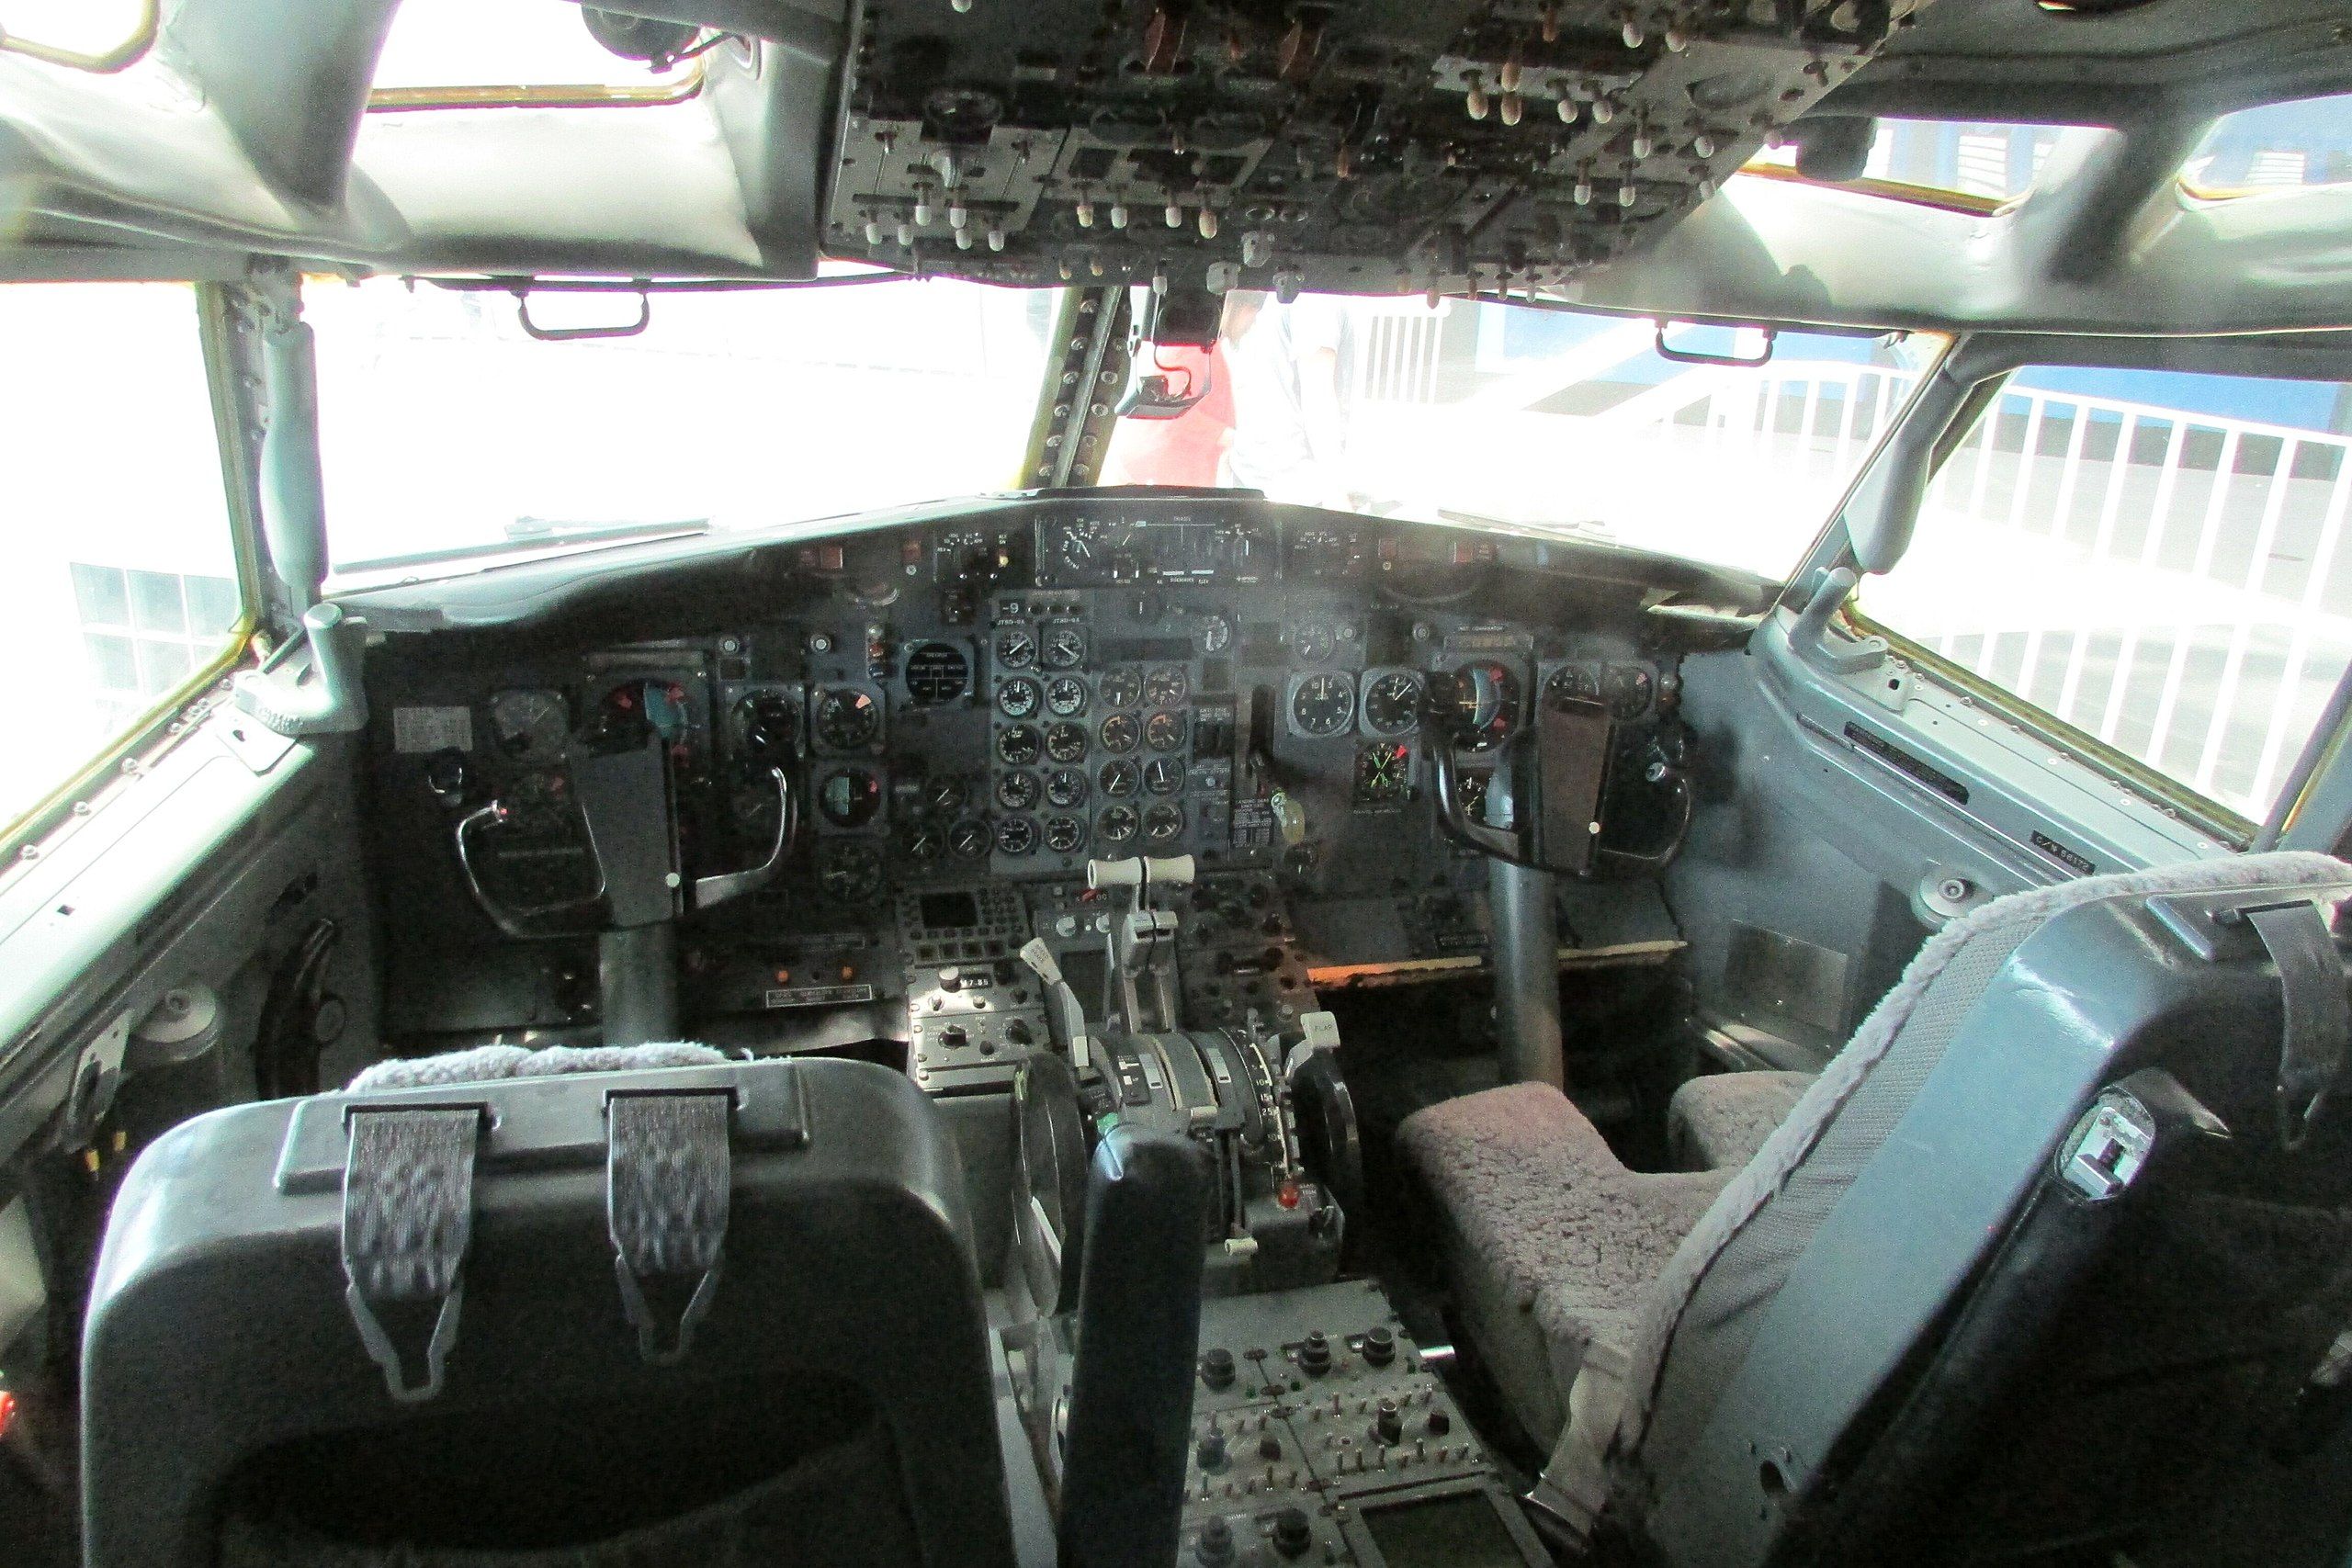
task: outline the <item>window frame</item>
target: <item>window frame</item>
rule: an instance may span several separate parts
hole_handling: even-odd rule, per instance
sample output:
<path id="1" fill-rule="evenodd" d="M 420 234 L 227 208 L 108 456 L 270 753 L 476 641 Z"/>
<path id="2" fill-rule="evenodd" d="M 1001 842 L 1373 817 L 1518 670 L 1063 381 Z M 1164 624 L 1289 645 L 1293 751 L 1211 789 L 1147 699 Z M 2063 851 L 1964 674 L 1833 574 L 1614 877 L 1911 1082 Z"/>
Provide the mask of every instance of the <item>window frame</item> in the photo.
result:
<path id="1" fill-rule="evenodd" d="M 235 340 L 240 329 L 237 306 L 229 288 L 215 281 L 157 279 L 190 287 L 231 540 L 241 613 L 219 652 L 132 720 L 116 739 L 12 821 L 0 822 L 0 876 L 40 854 L 58 829 L 97 809 L 111 788 L 139 773 L 194 728 L 194 720 L 211 689 L 237 668 L 254 663 L 267 595 L 263 553 L 258 546 L 257 420 L 241 388 Z M 115 279 L 86 279 L 93 287 L 106 287 Z"/>
<path id="2" fill-rule="evenodd" d="M 2310 336 L 2154 339 L 2091 339 L 2039 334 L 2015 337 L 1977 335 L 1957 341 L 1946 362 L 1966 388 L 1943 426 L 1928 435 L 1932 454 L 1913 505 L 1915 509 L 1954 455 L 1998 402 L 2014 375 L 2034 368 L 2153 371 L 2352 383 L 2352 357 L 2341 344 Z M 1894 656 L 1996 715 L 2033 739 L 2099 772 L 2147 804 L 2236 851 L 2250 848 L 2266 827 L 2039 705 L 1868 615 L 1860 606 L 1869 578 L 1863 577 L 1840 607 L 1838 618 L 1856 635 L 1882 637 Z M 2352 728 L 2349 719 L 2330 735 L 2307 735 L 2292 753 L 2267 822 L 2290 820 L 2317 777 L 2298 779 L 2294 761 L 2319 740 L 2337 741 Z M 1818 549 L 1809 565 L 1823 563 Z"/>

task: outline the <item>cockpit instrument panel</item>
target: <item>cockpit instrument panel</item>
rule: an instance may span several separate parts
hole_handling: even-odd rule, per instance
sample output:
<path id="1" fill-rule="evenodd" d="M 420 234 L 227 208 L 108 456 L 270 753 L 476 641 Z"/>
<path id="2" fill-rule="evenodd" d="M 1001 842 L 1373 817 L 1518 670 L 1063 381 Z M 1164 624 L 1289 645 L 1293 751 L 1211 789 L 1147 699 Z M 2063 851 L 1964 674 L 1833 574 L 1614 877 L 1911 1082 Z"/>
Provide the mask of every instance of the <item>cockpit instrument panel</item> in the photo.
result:
<path id="1" fill-rule="evenodd" d="M 511 904 L 568 909 L 596 890 L 571 773 L 582 755 L 659 742 L 684 867 L 702 877 L 756 864 L 792 812 L 790 857 L 771 887 L 719 918 L 730 942 L 756 944 L 764 908 L 849 934 L 894 892 L 985 886 L 1081 887 L 1090 858 L 1193 854 L 1204 872 L 1276 878 L 1292 897 L 1365 898 L 1478 880 L 1471 853 L 1438 828 L 1430 748 L 1450 748 L 1459 795 L 1475 800 L 1540 701 L 1579 699 L 1606 706 L 1619 756 L 1603 822 L 1628 809 L 1676 716 L 1679 664 L 1643 613 L 1654 587 L 1549 571 L 1529 540 L 1526 570 L 1490 535 L 1272 506 L 1249 497 L 1051 497 L 791 547 L 752 598 L 647 616 L 624 642 L 551 635 L 393 637 L 372 661 L 391 893 L 402 931 L 447 934 L 440 964 L 499 944 L 447 908 L 468 901 L 448 851 L 454 823 L 494 799 L 514 812 L 476 830 L 477 866 Z M 727 982 L 730 994 L 802 996 L 807 965 L 787 956 Z M 540 1010 L 500 1024 L 560 1021 L 563 985 L 542 977 Z"/>

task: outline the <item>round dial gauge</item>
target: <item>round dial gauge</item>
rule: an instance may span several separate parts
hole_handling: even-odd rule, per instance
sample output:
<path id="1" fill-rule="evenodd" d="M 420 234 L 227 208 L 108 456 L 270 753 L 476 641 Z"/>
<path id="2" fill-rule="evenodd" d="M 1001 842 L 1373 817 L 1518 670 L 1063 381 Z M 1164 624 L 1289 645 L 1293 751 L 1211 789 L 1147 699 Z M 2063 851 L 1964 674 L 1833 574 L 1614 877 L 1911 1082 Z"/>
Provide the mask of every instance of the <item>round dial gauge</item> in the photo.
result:
<path id="1" fill-rule="evenodd" d="M 1069 853 L 1077 850 L 1085 840 L 1085 827 L 1078 818 L 1065 816 L 1048 818 L 1045 825 L 1045 840 L 1049 849 L 1060 853 Z"/>
<path id="2" fill-rule="evenodd" d="M 1122 760 L 1114 760 L 1103 764 L 1098 773 L 1097 784 L 1102 794 L 1113 798 L 1124 798 L 1135 795 L 1139 784 L 1139 774 L 1134 763 Z"/>
<path id="3" fill-rule="evenodd" d="M 1099 841 L 1105 844 L 1121 844 L 1132 840 L 1138 829 L 1139 820 L 1136 811 L 1130 806 L 1114 805 L 1104 808 L 1096 820 L 1096 834 Z"/>
<path id="4" fill-rule="evenodd" d="M 996 663 L 1001 669 L 1023 670 L 1033 667 L 1037 658 L 1037 644 L 1033 633 L 1025 627 L 1012 627 L 1001 632 L 995 640 L 994 650 Z"/>
<path id="5" fill-rule="evenodd" d="M 1359 751 L 1355 767 L 1354 794 L 1356 805 L 1369 807 L 1393 806 L 1405 800 L 1410 788 L 1410 746 L 1401 742 L 1380 741 L 1364 745 Z"/>
<path id="6" fill-rule="evenodd" d="M 1143 690 L 1145 700 L 1151 705 L 1164 707 L 1176 705 L 1185 701 L 1189 689 L 1186 673 L 1181 667 L 1168 666 L 1152 670 L 1145 679 Z"/>
<path id="7" fill-rule="evenodd" d="M 797 703 L 782 691 L 768 690 L 747 695 L 738 706 L 738 718 L 745 760 L 760 768 L 780 765 L 791 760 L 794 737 L 798 728 Z"/>
<path id="8" fill-rule="evenodd" d="M 1601 698 L 1599 672 L 1593 666 L 1571 664 L 1556 670 L 1545 682 L 1544 693 L 1546 699 L 1556 703 L 1570 701 L 1599 702 Z"/>
<path id="9" fill-rule="evenodd" d="M 996 827 L 994 840 L 997 852 L 1008 856 L 1018 857 L 1031 854 L 1037 846 L 1040 835 L 1037 822 L 1034 818 L 1023 815 L 1015 815 L 1000 819 Z"/>
<path id="10" fill-rule="evenodd" d="M 1073 571 L 1083 572 L 1094 569 L 1103 551 L 1102 523 L 1091 519 L 1073 519 L 1063 529 L 1058 544 L 1057 553 L 1063 565 Z"/>
<path id="11" fill-rule="evenodd" d="M 944 845 L 944 835 L 939 828 L 930 823 L 919 822 L 909 826 L 902 837 L 902 846 L 908 857 L 918 863 L 928 864 L 934 863 L 941 857 Z"/>
<path id="12" fill-rule="evenodd" d="M 1077 806 L 1085 800 L 1089 792 L 1088 782 L 1083 771 L 1065 768 L 1054 771 L 1047 778 L 1046 785 L 1046 799 L 1055 807 L 1068 808 Z"/>
<path id="13" fill-rule="evenodd" d="M 948 832 L 947 842 L 951 852 L 961 859 L 977 859 L 986 853 L 991 842 L 989 829 L 985 823 L 976 818 L 969 818 L 956 823 Z"/>
<path id="14" fill-rule="evenodd" d="M 1454 745 L 1475 751 L 1488 750 L 1509 737 L 1518 723 L 1521 690 L 1517 676 L 1508 666 L 1497 661 L 1479 661 L 1463 665 L 1453 673 L 1451 699 L 1446 707 Z"/>
<path id="15" fill-rule="evenodd" d="M 1049 679 L 1044 686 L 1044 699 L 1047 710 L 1057 717 L 1071 717 L 1083 714 L 1087 706 L 1088 695 L 1085 682 L 1077 676 L 1064 675 Z"/>
<path id="16" fill-rule="evenodd" d="M 569 715 L 561 694 L 541 690 L 510 690 L 495 694 L 489 704 L 492 725 L 502 750 L 512 756 L 551 759 L 563 753 L 569 735 Z"/>
<path id="17" fill-rule="evenodd" d="M 997 693 L 997 707 L 1007 716 L 1018 719 L 1025 719 L 1036 714 L 1042 702 L 1041 687 L 1035 680 L 1026 677 L 1015 677 L 1002 682 Z"/>
<path id="18" fill-rule="evenodd" d="M 691 722 L 684 686 L 678 682 L 653 680 L 625 682 L 607 691 L 601 705 L 601 728 L 606 739 L 629 746 L 641 745 L 650 737 L 657 734 L 664 744 L 674 746 L 684 739 Z"/>
<path id="19" fill-rule="evenodd" d="M 1002 761 L 1017 767 L 1024 767 L 1035 762 L 1042 753 L 1043 744 L 1041 736 L 1035 727 L 1027 725 L 1014 725 L 1001 732 L 996 739 L 996 753 Z"/>
<path id="20" fill-rule="evenodd" d="M 829 823 L 843 829 L 859 829 L 873 819 L 882 804 L 883 789 L 879 777 L 865 769 L 839 769 L 827 775 L 819 786 L 818 801 L 820 813 Z"/>
<path id="21" fill-rule="evenodd" d="M 1294 638 L 1294 649 L 1297 657 L 1305 662 L 1318 663 L 1329 658 L 1335 649 L 1336 638 L 1330 628 L 1319 624 L 1308 624 L 1298 628 Z"/>
<path id="22" fill-rule="evenodd" d="M 1046 752 L 1053 760 L 1062 762 L 1075 762 L 1082 758 L 1087 748 L 1087 732 L 1083 725 L 1069 722 L 1059 722 L 1049 726 L 1046 731 L 1045 743 Z"/>
<path id="23" fill-rule="evenodd" d="M 1145 741 L 1153 750 L 1165 752 L 1173 751 L 1182 747 L 1185 739 L 1186 727 L 1183 716 L 1177 712 L 1162 710 L 1151 713 L 1145 724 Z"/>
<path id="24" fill-rule="evenodd" d="M 1147 840 L 1155 844 L 1165 844 L 1181 837 L 1184 828 L 1184 815 L 1182 807 L 1171 802 L 1161 802 L 1149 807 L 1144 818 L 1144 830 Z"/>
<path id="25" fill-rule="evenodd" d="M 1352 682 L 1342 673 L 1320 672 L 1305 677 L 1294 691 L 1290 711 L 1294 725 L 1303 735 L 1328 738 L 1347 732 L 1355 716 L 1355 690 Z"/>
<path id="26" fill-rule="evenodd" d="M 1492 776 L 1487 772 L 1464 772 L 1458 776 L 1456 784 L 1457 799 L 1464 813 L 1476 822 L 1486 822 L 1485 808 Z"/>
<path id="27" fill-rule="evenodd" d="M 968 792 L 962 780 L 952 777 L 938 777 L 929 781 L 925 788 L 924 800 L 928 808 L 943 817 L 951 817 L 960 810 L 967 800 Z"/>
<path id="28" fill-rule="evenodd" d="M 831 846 L 820 870 L 820 883 L 826 894 L 840 904 L 861 904 L 870 902 L 879 894 L 882 881 L 881 859 L 874 850 L 863 844 L 846 843 Z"/>
<path id="29" fill-rule="evenodd" d="M 1362 705 L 1365 727 L 1377 735 L 1393 736 L 1408 733 L 1418 726 L 1423 687 L 1419 677 L 1411 671 L 1391 671 L 1372 680 L 1363 690 Z"/>
<path id="30" fill-rule="evenodd" d="M 1601 679 L 1611 716 L 1620 720 L 1637 719 L 1649 707 L 1656 682 L 1649 670 L 1642 665 L 1611 665 Z"/>
<path id="31" fill-rule="evenodd" d="M 1125 753 L 1133 750 L 1140 739 L 1141 728 L 1135 715 L 1116 712 L 1105 717 L 1100 724 L 1099 738 L 1103 748 L 1115 753 Z"/>
<path id="32" fill-rule="evenodd" d="M 1149 759 L 1143 771 L 1143 780 L 1146 789 L 1151 794 L 1164 795 L 1176 794 L 1182 789 L 1184 778 L 1183 765 L 1173 758 L 1162 756 Z"/>
<path id="33" fill-rule="evenodd" d="M 1202 615 L 1198 622 L 1203 650 L 1209 655 L 1214 656 L 1223 654 L 1230 645 L 1233 632 L 1232 621 L 1228 615 L 1221 612 L 1211 612 Z"/>
<path id="34" fill-rule="evenodd" d="M 1134 706 L 1140 701 L 1143 689 L 1143 679 L 1135 670 L 1123 668 L 1111 671 L 1101 677 L 1100 694 L 1104 705 L 1114 708 Z"/>
<path id="35" fill-rule="evenodd" d="M 870 745 L 880 732 L 881 706 L 871 693 L 857 688 L 832 688 L 820 694 L 812 724 L 819 743 L 835 751 L 857 750 Z"/>
<path id="36" fill-rule="evenodd" d="M 1035 806 L 1041 795 L 1041 785 L 1036 773 L 1016 769 L 1000 775 L 996 784 L 995 797 L 999 805 L 1010 810 L 1024 811 Z"/>
<path id="37" fill-rule="evenodd" d="M 1050 627 L 1041 638 L 1041 655 L 1044 667 L 1052 670 L 1071 670 L 1084 664 L 1087 646 L 1084 631 L 1077 626 L 1063 625 Z"/>
<path id="38" fill-rule="evenodd" d="M 902 677 L 909 697 L 919 705 L 936 705 L 952 702 L 963 696 L 969 684 L 970 662 L 964 650 L 945 642 L 924 642 L 909 650 Z"/>

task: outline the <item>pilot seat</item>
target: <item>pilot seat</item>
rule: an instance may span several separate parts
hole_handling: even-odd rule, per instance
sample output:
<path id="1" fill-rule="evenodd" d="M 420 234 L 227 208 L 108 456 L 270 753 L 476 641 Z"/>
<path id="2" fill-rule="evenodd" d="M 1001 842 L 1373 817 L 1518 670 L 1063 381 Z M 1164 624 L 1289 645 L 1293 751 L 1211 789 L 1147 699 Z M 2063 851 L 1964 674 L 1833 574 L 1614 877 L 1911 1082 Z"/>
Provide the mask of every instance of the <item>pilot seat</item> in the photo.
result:
<path id="1" fill-rule="evenodd" d="M 1742 1165 L 1659 1173 L 1631 1171 L 1557 1088 L 1519 1083 L 1424 1108 L 1402 1124 L 1401 1146 L 1435 1201 L 1458 1315 L 1518 1418 L 1553 1457 L 1534 1497 L 1586 1544 L 1623 1546 L 1665 1563 L 2021 1560 L 2096 1544 L 2187 1562 L 2250 1472 L 2312 1445 L 2312 1410 L 2341 1404 L 2323 1361 L 2352 1320 L 2352 1121 L 2330 1093 L 2346 1053 L 2347 1004 L 2335 916 L 2352 889 L 2352 866 L 2324 855 L 2270 853 L 2083 879 L 1992 901 L 1938 932 L 1816 1081 L 1772 1078 L 1679 1111 L 1684 1163 L 1707 1165 L 1750 1140 L 1794 1089 L 1794 1105 Z"/>
<path id="2" fill-rule="evenodd" d="M 85 1332 L 84 1497 L 89 1568 L 324 1565 L 632 1568 L 707 1562 L 1010 1564 L 1013 1551 L 981 1292 L 956 1150 L 929 1102 L 901 1074 L 847 1060 L 726 1062 L 703 1046 L 652 1046 L 632 1051 L 529 1054 L 511 1047 L 384 1066 L 350 1091 L 229 1108 L 184 1123 L 144 1151 L 119 1192 L 96 1276 Z"/>

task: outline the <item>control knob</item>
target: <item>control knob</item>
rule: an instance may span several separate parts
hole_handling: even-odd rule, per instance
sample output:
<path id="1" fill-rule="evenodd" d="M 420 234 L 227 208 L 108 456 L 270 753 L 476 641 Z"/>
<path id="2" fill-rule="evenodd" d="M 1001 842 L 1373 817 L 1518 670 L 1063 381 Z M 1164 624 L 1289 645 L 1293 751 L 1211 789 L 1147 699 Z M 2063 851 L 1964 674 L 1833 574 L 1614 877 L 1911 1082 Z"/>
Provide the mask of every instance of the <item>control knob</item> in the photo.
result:
<path id="1" fill-rule="evenodd" d="M 1311 1525 L 1307 1516 L 1302 1509 L 1293 1506 L 1279 1510 L 1272 1517 L 1272 1540 L 1275 1550 L 1286 1558 L 1296 1558 L 1305 1554 L 1312 1545 Z"/>

